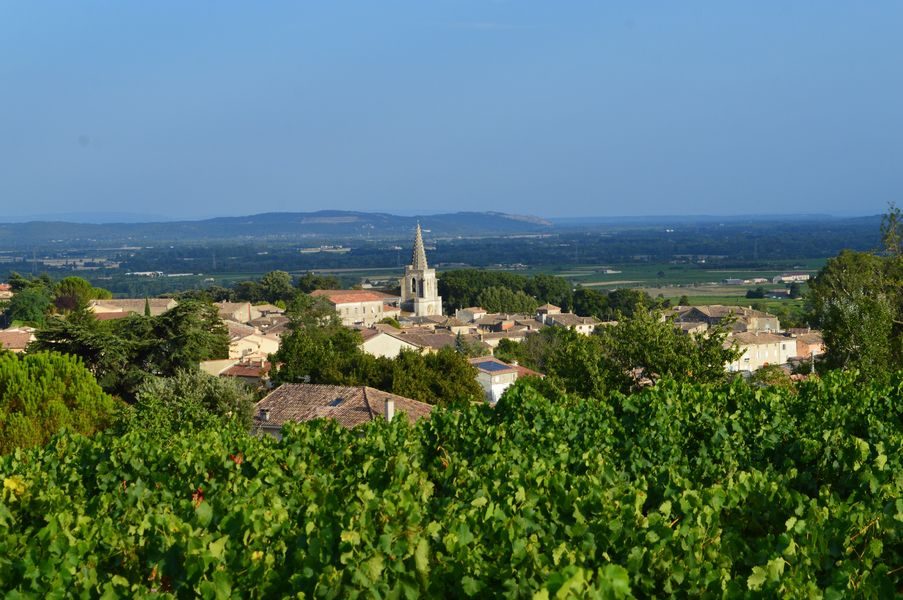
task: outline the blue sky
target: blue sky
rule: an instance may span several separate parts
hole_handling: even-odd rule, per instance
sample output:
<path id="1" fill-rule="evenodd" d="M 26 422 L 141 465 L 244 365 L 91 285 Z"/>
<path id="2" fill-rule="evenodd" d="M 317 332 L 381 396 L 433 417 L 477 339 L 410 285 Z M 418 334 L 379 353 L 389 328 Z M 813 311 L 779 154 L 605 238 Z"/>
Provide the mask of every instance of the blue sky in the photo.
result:
<path id="1" fill-rule="evenodd" d="M 182 218 L 325 209 L 376 210 L 409 214 L 463 210 L 497 210 L 546 216 L 797 213 L 868 214 L 882 212 L 888 201 L 903 199 L 903 2 L 847 2 L 530 2 L 477 0 L 281 2 L 91 2 L 0 2 L 0 203 L 5 216 L 85 212 L 128 212 Z"/>

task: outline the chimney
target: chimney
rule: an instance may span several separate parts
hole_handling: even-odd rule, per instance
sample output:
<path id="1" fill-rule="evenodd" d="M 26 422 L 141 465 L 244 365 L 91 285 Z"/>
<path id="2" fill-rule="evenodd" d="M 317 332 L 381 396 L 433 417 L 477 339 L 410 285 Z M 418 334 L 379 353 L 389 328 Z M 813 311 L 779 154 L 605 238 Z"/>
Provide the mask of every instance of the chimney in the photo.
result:
<path id="1" fill-rule="evenodd" d="M 385 401 L 385 417 L 387 421 L 391 422 L 394 417 L 395 409 L 395 403 L 394 398 L 388 397 Z"/>
<path id="2" fill-rule="evenodd" d="M 259 411 L 259 419 L 264 422 L 269 421 L 270 415 L 270 409 L 268 408 L 261 408 Z"/>

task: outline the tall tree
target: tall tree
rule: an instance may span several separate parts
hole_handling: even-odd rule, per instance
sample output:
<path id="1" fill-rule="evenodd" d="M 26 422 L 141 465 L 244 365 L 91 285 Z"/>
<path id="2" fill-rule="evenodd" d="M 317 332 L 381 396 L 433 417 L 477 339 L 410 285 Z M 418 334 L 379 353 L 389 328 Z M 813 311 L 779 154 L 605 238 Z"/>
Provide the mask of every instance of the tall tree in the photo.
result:
<path id="1" fill-rule="evenodd" d="M 721 327 L 710 328 L 705 334 L 689 335 L 681 332 L 671 319 L 665 319 L 659 311 L 638 310 L 630 317 L 620 319 L 617 324 L 600 328 L 597 333 L 604 351 L 610 385 L 625 392 L 635 389 L 646 379 L 653 384 L 663 378 L 679 381 L 711 383 L 726 379 L 725 366 L 740 355 L 735 348 L 726 345 L 728 329 Z"/>
<path id="2" fill-rule="evenodd" d="M 70 276 L 59 281 L 54 288 L 54 304 L 57 309 L 63 311 L 70 311 L 87 306 L 90 301 L 96 299 L 112 298 L 112 294 L 107 290 L 95 287 L 86 280 L 80 277 Z"/>
<path id="3" fill-rule="evenodd" d="M 808 297 L 816 324 L 822 329 L 827 350 L 826 365 L 835 368 L 858 369 L 864 378 L 884 379 L 892 369 L 900 367 L 898 327 L 901 291 L 887 271 L 895 265 L 880 257 L 864 253 L 845 251 L 829 260 L 809 286 L 810 290 Z"/>
<path id="4" fill-rule="evenodd" d="M 297 280 L 297 289 L 304 293 L 309 293 L 318 289 L 337 289 L 341 288 L 340 282 L 336 277 L 319 274 L 311 272 L 308 272 L 301 276 Z"/>
<path id="5" fill-rule="evenodd" d="M 154 344 L 150 353 L 159 375 L 172 376 L 180 369 L 196 367 L 200 361 L 227 358 L 229 347 L 228 333 L 218 314 L 217 308 L 211 304 L 198 301 L 185 301 L 152 320 Z"/>
<path id="6" fill-rule="evenodd" d="M 119 324 L 110 321 L 102 322 L 97 320 L 92 312 L 82 307 L 65 317 L 53 316 L 46 322 L 45 326 L 36 332 L 36 339 L 30 347 L 28 351 L 51 351 L 76 356 L 82 360 L 85 366 L 107 392 L 119 395 L 127 395 L 125 384 L 134 380 L 132 344 L 115 331 Z"/>
<path id="7" fill-rule="evenodd" d="M 290 274 L 284 271 L 277 270 L 266 273 L 259 282 L 261 294 L 266 301 L 271 303 L 280 302 L 288 302 L 297 293 L 292 283 L 292 278 Z"/>
<path id="8" fill-rule="evenodd" d="M 15 293 L 7 308 L 7 320 L 11 322 L 19 321 L 29 324 L 39 326 L 43 324 L 52 306 L 52 297 L 50 291 L 42 286 L 30 286 Z"/>
<path id="9" fill-rule="evenodd" d="M 573 294 L 573 298 L 572 309 L 575 314 L 582 316 L 590 316 L 601 319 L 606 319 L 610 314 L 607 295 L 594 289 L 580 287 Z"/>
<path id="10" fill-rule="evenodd" d="M 881 237 L 885 252 L 891 256 L 903 256 L 903 213 L 899 207 L 894 203 L 889 203 L 888 210 L 882 217 L 881 230 Z"/>

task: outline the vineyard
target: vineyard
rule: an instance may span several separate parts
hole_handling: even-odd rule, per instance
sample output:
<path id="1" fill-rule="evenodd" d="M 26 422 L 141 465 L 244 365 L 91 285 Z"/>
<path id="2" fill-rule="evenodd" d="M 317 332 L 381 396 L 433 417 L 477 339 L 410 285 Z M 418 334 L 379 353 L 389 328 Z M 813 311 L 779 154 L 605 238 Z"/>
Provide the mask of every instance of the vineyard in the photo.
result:
<path id="1" fill-rule="evenodd" d="M 47 446 L 0 457 L 0 588 L 13 598 L 157 596 L 190 597 L 523 597 L 705 597 L 888 598 L 903 591 L 903 374 L 884 387 L 861 385 L 847 375 L 834 374 L 792 390 L 754 389 L 740 382 L 716 387 L 663 383 L 642 393 L 595 400 L 544 396 L 521 381 L 493 410 L 485 406 L 435 411 L 431 419 L 411 428 L 403 418 L 349 432 L 327 421 L 291 426 L 282 441 L 252 437 L 237 428 L 178 434 L 162 439 L 143 433 L 56 436 Z"/>

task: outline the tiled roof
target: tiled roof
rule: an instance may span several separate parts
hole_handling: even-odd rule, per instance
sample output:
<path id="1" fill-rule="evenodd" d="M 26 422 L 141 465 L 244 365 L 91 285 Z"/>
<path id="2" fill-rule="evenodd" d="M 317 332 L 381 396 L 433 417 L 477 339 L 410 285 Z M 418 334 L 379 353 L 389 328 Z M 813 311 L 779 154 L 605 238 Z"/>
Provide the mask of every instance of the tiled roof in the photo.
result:
<path id="1" fill-rule="evenodd" d="M 822 334 L 816 331 L 811 332 L 803 334 L 798 334 L 796 337 L 797 340 L 801 341 L 806 344 L 823 344 L 824 340 Z"/>
<path id="2" fill-rule="evenodd" d="M 262 313 L 267 314 L 282 314 L 286 311 L 279 307 L 272 304 L 260 304 L 258 305 L 254 305 L 253 308 Z"/>
<path id="3" fill-rule="evenodd" d="M 230 339 L 235 340 L 259 333 L 256 327 L 251 326 L 226 320 L 225 323 Z"/>
<path id="4" fill-rule="evenodd" d="M 766 333 L 741 332 L 732 334 L 726 341 L 728 343 L 735 341 L 741 345 L 748 345 L 767 344 L 793 341 L 792 338 L 788 338 L 783 336 Z"/>
<path id="5" fill-rule="evenodd" d="M 447 347 L 454 347 L 456 342 L 456 335 L 451 333 L 428 332 L 409 333 L 404 331 L 397 337 L 400 339 L 421 347 L 426 347 L 438 350 Z M 462 336 L 464 339 L 469 341 L 473 339 L 471 336 Z"/>
<path id="6" fill-rule="evenodd" d="M 313 384 L 283 384 L 256 404 L 255 425 L 265 427 L 279 427 L 289 421 L 307 421 L 319 418 L 333 418 L 345 427 L 352 428 L 380 417 L 385 418 L 385 401 L 389 398 L 395 399 L 395 414 L 404 414 L 411 423 L 421 418 L 428 418 L 433 408 L 431 405 L 401 396 L 362 386 L 354 387 Z M 269 417 L 267 421 L 261 419 L 261 409 L 268 409 Z"/>
<path id="7" fill-rule="evenodd" d="M 22 331 L 0 331 L 0 348 L 11 350 L 24 350 L 31 340 L 32 333 Z"/>
<path id="8" fill-rule="evenodd" d="M 12 288 L 10 284 L 6 283 L 0 283 L 0 292 L 11 291 Z"/>
<path id="9" fill-rule="evenodd" d="M 754 309 L 736 306 L 714 305 L 703 305 L 694 307 L 680 314 L 685 314 L 695 309 L 706 316 L 712 318 L 725 318 L 729 316 L 734 315 L 739 318 L 746 317 L 773 317 L 774 315 Z"/>
<path id="10" fill-rule="evenodd" d="M 581 317 L 572 313 L 560 313 L 562 314 L 549 315 L 549 320 L 554 323 L 563 326 L 570 327 L 580 325 L 595 325 L 597 322 L 593 317 Z"/>
<path id="11" fill-rule="evenodd" d="M 513 365 L 518 373 L 518 378 L 522 377 L 533 376 L 541 378 L 545 378 L 545 375 L 541 373 L 520 365 Z"/>
<path id="12" fill-rule="evenodd" d="M 389 299 L 395 298 L 393 296 L 368 290 L 314 290 L 310 295 L 316 297 L 324 297 L 333 304 L 342 304 L 364 302 L 380 301 L 385 303 Z"/>
<path id="13" fill-rule="evenodd" d="M 98 321 L 115 320 L 120 319 L 127 318 L 133 315 L 134 313 L 123 311 L 117 312 L 105 312 L 95 313 L 94 316 Z"/>
<path id="14" fill-rule="evenodd" d="M 264 362 L 261 364 L 244 364 L 240 363 L 232 366 L 220 373 L 220 376 L 243 377 L 251 377 L 258 378 L 264 376 L 269 373 L 272 365 L 268 362 Z"/>
<path id="15" fill-rule="evenodd" d="M 268 314 L 268 315 L 253 319 L 248 323 L 251 325 L 259 328 L 263 330 L 280 325 L 288 324 L 291 321 L 286 317 L 280 314 Z"/>
<path id="16" fill-rule="evenodd" d="M 152 316 L 159 316 L 177 304 L 176 300 L 170 299 L 149 298 L 151 299 L 114 299 L 96 300 L 92 302 L 95 306 L 107 309 L 118 309 L 127 312 L 143 315 L 145 310 L 146 303 L 149 305 Z"/>

